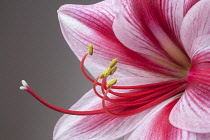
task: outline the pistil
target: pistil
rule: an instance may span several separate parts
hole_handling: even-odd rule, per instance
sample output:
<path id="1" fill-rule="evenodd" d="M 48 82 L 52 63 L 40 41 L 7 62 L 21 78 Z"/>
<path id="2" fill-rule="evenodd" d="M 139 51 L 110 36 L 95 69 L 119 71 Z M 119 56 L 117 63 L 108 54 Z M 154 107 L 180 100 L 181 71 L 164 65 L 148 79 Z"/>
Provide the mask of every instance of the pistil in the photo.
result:
<path id="1" fill-rule="evenodd" d="M 51 104 L 44 100 L 34 92 L 24 80 L 22 82 L 23 86 L 20 87 L 20 89 L 26 91 L 36 98 L 39 101 L 46 106 L 54 110 L 65 114 L 78 115 L 94 115 L 98 114 L 107 113 L 113 116 L 118 117 L 123 117 L 133 115 L 143 111 L 164 101 L 174 96 L 180 96 L 185 89 L 186 85 L 186 80 L 185 78 L 173 80 L 169 81 L 143 85 L 125 86 L 115 86 L 117 79 L 114 79 L 107 83 L 107 79 L 109 76 L 114 74 L 117 69 L 116 65 L 119 59 L 113 59 L 106 70 L 100 75 L 96 79 L 92 79 L 86 72 L 84 67 L 84 63 L 88 55 L 93 55 L 93 46 L 88 44 L 88 52 L 84 56 L 81 61 L 81 65 L 80 65 L 82 72 L 87 79 L 93 83 L 93 90 L 96 95 L 102 100 L 102 109 L 89 111 L 77 111 L 60 108 Z M 124 92 L 117 92 L 118 89 Z M 110 102 L 108 106 L 106 102 Z M 97 88 L 98 85 L 101 88 Z M 128 109 L 130 111 L 124 111 Z M 97 91 L 100 90 L 100 94 L 99 91 Z"/>

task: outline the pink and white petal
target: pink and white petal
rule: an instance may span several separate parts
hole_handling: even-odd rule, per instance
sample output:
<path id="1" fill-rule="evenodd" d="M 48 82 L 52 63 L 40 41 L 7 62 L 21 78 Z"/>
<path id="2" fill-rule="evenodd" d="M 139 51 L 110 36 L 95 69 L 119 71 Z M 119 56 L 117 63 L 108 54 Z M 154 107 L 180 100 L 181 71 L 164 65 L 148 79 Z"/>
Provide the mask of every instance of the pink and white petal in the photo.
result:
<path id="1" fill-rule="evenodd" d="M 135 129 L 138 125 L 141 119 L 145 115 L 151 110 L 149 109 L 141 113 L 132 116 L 126 117 L 118 117 L 120 118 L 113 117 L 107 114 L 94 115 L 86 116 L 82 116 L 64 115 L 57 123 L 54 130 L 54 140 L 69 140 L 67 139 L 76 140 L 80 139 L 84 140 L 88 139 L 95 140 L 101 139 L 105 140 L 116 139 L 125 135 Z M 92 90 L 87 93 L 70 109 L 75 110 L 89 110 L 100 109 L 102 108 L 101 103 L 101 99 L 96 96 L 93 92 Z M 137 81 L 139 85 L 155 83 L 166 81 L 167 79 L 142 78 L 128 77 L 123 79 L 119 79 L 119 85 L 132 85 L 136 84 Z"/>
<path id="2" fill-rule="evenodd" d="M 179 1 L 169 0 L 161 1 L 157 0 L 153 1 L 143 0 L 118 0 L 115 4 L 117 14 L 113 26 L 114 31 L 117 37 L 124 45 L 137 52 L 158 58 L 159 59 L 163 59 L 171 62 L 175 61 L 182 65 L 186 61 L 188 61 L 185 55 L 184 49 L 183 49 L 179 38 L 179 33 L 184 13 L 185 1 L 183 0 Z M 177 53 L 179 57 L 175 56 Z"/>
<path id="3" fill-rule="evenodd" d="M 195 133 L 187 131 L 177 128 L 170 124 L 169 119 L 169 115 L 172 109 L 178 100 L 177 97 L 174 97 L 156 106 L 142 119 L 140 125 L 133 131 L 129 133 L 131 134 L 126 135 L 125 139 L 130 140 L 206 140 L 210 137 L 210 133 L 204 134 Z"/>
<path id="4" fill-rule="evenodd" d="M 193 6 L 199 1 L 201 0 L 184 0 L 184 15 L 188 14 L 187 13 L 192 7 Z"/>
<path id="5" fill-rule="evenodd" d="M 148 111 L 145 111 L 141 113 L 140 114 L 128 117 L 124 117 L 118 118 L 112 117 L 107 114 L 95 115 L 83 117 L 83 118 L 79 117 L 75 118 L 73 122 L 69 122 L 74 119 L 70 116 L 65 116 L 62 118 L 62 122 L 56 126 L 57 131 L 54 136 L 54 140 L 70 140 L 68 139 L 75 140 L 96 140 L 100 139 L 107 140 L 116 139 L 121 137 L 125 135 L 136 128 L 138 124 L 139 119 L 143 117 L 147 112 Z"/>
<path id="6" fill-rule="evenodd" d="M 79 59 L 81 59 L 87 51 L 87 44 L 94 44 L 94 57 L 88 58 L 87 61 L 90 65 L 86 65 L 91 73 L 96 77 L 105 69 L 107 64 L 112 60 L 115 55 L 105 52 L 112 52 L 111 49 L 112 46 L 123 47 L 119 42 L 116 42 L 114 35 L 111 28 L 113 19 L 114 19 L 114 14 L 112 10 L 112 6 L 110 1 L 105 1 L 92 5 L 72 5 L 70 4 L 61 6 L 58 11 L 58 15 L 60 23 L 61 30 L 66 40 L 70 47 Z M 106 59 L 98 59 L 101 57 L 96 57 L 97 53 L 101 53 L 98 55 L 102 55 L 106 56 Z M 118 53 L 114 49 L 113 52 Z M 96 65 L 98 67 L 92 67 Z"/>
<path id="7" fill-rule="evenodd" d="M 195 39 L 192 46 L 189 56 L 191 59 L 193 65 L 195 65 L 201 63 L 209 63 L 210 61 L 210 34 L 205 35 L 201 36 L 200 36 Z"/>
<path id="8" fill-rule="evenodd" d="M 160 65 L 157 60 L 153 61 L 133 51 L 126 47 L 116 38 L 112 29 L 112 26 L 114 18 L 114 13 L 111 1 L 104 1 L 94 5 L 83 6 L 79 5 L 64 5 L 58 10 L 61 29 L 66 40 L 69 45 L 73 51 L 79 59 L 87 52 L 87 44 L 94 44 L 94 55 L 88 58 L 86 65 L 85 65 L 93 76 L 95 77 L 101 74 L 108 65 L 111 60 L 115 58 L 119 58 L 119 69 L 116 74 L 130 75 L 142 75 L 142 71 L 150 72 L 156 75 L 159 74 L 163 74 L 169 76 L 179 74 L 174 68 L 169 68 L 162 64 Z"/>
<path id="9" fill-rule="evenodd" d="M 189 72 L 189 74 L 187 80 L 187 86 L 185 91 L 183 95 L 179 101 L 175 106 L 172 111 L 170 115 L 170 121 L 174 126 L 185 130 L 194 132 L 199 133 L 210 133 L 210 81 L 210 64 L 208 63 L 200 63 L 202 64 L 197 64 L 192 67 Z"/>
<path id="10" fill-rule="evenodd" d="M 167 59 L 167 56 L 165 56 L 164 52 L 159 45 L 157 41 L 152 34 L 152 33 L 149 29 L 145 24 L 144 22 L 137 18 L 143 17 L 141 15 L 137 15 L 141 12 L 135 11 L 134 7 L 137 10 L 141 10 L 141 6 L 134 2 L 129 0 L 117 0 L 115 3 L 115 8 L 117 12 L 118 12 L 114 21 L 113 28 L 115 34 L 120 41 L 127 47 L 137 52 L 162 59 Z"/>
<path id="11" fill-rule="evenodd" d="M 181 32 L 181 39 L 185 49 L 188 54 L 190 53 L 192 46 L 194 40 L 199 36 L 205 35 L 210 33 L 210 1 L 208 0 L 202 0 L 198 2 L 188 11 L 188 12 L 184 18 L 183 21 L 180 32 Z"/>

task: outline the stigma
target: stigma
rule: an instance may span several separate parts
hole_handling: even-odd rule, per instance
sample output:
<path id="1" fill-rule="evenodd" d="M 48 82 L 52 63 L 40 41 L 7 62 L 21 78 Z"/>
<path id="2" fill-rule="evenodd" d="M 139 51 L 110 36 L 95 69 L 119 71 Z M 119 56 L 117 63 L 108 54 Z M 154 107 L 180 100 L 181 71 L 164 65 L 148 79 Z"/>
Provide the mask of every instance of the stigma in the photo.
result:
<path id="1" fill-rule="evenodd" d="M 43 99 L 36 93 L 32 89 L 26 82 L 25 80 L 22 80 L 22 85 L 20 89 L 25 91 L 32 95 L 35 98 L 44 105 L 54 110 L 65 114 L 76 115 L 94 115 L 101 114 L 105 113 L 115 117 L 122 117 L 134 115 L 154 106 L 174 96 L 180 96 L 184 91 L 186 87 L 186 79 L 178 79 L 169 81 L 150 84 L 129 86 L 123 86 L 117 85 L 117 78 L 112 78 L 117 71 L 118 67 L 117 68 L 118 59 L 114 58 L 109 64 L 107 68 L 99 75 L 94 79 L 89 76 L 86 72 L 84 65 L 86 59 L 89 55 L 91 57 L 94 53 L 94 48 L 92 44 L 88 45 L 88 50 L 81 60 L 80 67 L 83 74 L 89 81 L 93 83 L 93 90 L 96 96 L 101 99 L 101 109 L 88 111 L 84 110 L 85 111 L 79 111 L 64 109 L 53 105 Z M 111 82 L 106 82 L 109 81 Z"/>

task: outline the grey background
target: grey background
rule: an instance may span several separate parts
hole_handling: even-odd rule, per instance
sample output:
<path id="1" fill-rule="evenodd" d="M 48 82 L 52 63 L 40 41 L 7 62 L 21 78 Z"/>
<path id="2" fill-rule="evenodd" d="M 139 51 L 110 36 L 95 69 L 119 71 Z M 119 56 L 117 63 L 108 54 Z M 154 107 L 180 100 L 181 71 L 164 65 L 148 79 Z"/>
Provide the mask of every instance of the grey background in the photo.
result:
<path id="1" fill-rule="evenodd" d="M 59 118 L 63 115 L 61 114 L 49 109 L 41 104 L 26 92 L 19 90 L 19 87 L 22 79 L 26 80 L 35 91 L 42 97 L 53 104 L 63 108 L 68 108 L 76 102 L 83 94 L 89 90 L 92 86 L 82 75 L 79 68 L 79 61 L 69 48 L 61 33 L 57 17 L 57 9 L 62 5 L 67 3 L 78 4 L 89 4 L 97 2 L 101 0 L 16 0 L 12 1 L 8 0 L 1 0 L 0 5 L 0 70 L 0 140 L 51 140 L 54 126 Z"/>

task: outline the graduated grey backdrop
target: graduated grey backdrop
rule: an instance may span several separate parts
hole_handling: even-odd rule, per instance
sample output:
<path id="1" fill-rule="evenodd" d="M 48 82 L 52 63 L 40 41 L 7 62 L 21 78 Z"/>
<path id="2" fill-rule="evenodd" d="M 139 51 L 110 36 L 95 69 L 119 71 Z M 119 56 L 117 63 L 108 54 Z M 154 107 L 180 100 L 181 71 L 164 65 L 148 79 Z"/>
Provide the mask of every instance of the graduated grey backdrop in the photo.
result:
<path id="1" fill-rule="evenodd" d="M 89 90 L 92 86 L 82 75 L 79 68 L 79 61 L 69 48 L 61 33 L 57 17 L 57 10 L 61 5 L 69 3 L 76 4 L 93 4 L 102 0 L 20 0 L 16 0 L 12 1 L 8 0 L 1 0 L 0 5 L 0 35 L 0 101 L 0 140 L 51 140 L 54 127 L 57 121 L 62 115 L 42 105 L 26 92 L 19 90 L 19 87 L 22 79 L 26 80 L 35 91 L 42 97 L 53 104 L 63 108 L 68 108 L 76 102 L 83 94 Z"/>

